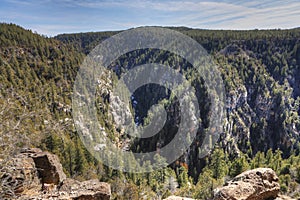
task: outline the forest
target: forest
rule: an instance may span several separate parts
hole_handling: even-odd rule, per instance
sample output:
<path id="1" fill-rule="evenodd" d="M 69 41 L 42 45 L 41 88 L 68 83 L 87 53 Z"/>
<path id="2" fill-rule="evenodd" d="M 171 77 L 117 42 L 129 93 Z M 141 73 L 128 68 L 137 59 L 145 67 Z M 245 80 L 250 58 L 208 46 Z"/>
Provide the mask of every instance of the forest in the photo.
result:
<path id="1" fill-rule="evenodd" d="M 226 95 L 226 115 L 219 139 L 208 156 L 200 159 L 202 135 L 206 130 L 210 110 L 202 80 L 199 74 L 189 73 L 190 81 L 196 89 L 202 112 L 200 116 L 198 134 L 186 153 L 166 168 L 148 173 L 131 173 L 115 170 L 98 161 L 84 146 L 74 125 L 72 114 L 72 99 L 74 82 L 81 64 L 88 53 L 102 41 L 120 32 L 97 32 L 66 34 L 49 37 L 43 36 L 14 24 L 0 23 L 0 30 L 0 177 L 7 161 L 24 147 L 37 147 L 55 154 L 59 157 L 67 176 L 80 180 L 85 180 L 95 178 L 111 184 L 112 199 L 140 199 L 144 196 L 148 199 L 165 198 L 173 194 L 198 199 L 211 199 L 215 188 L 223 185 L 226 181 L 247 170 L 262 167 L 271 167 L 279 177 L 281 192 L 295 198 L 300 198 L 300 58 L 300 29 L 279 30 L 255 30 L 241 31 L 193 29 L 184 27 L 166 27 L 184 34 L 192 38 L 202 45 L 212 57 L 221 73 L 224 82 Z M 157 150 L 157 146 L 167 144 L 176 133 L 177 117 L 175 113 L 162 130 L 149 140 L 132 140 L 116 127 L 109 111 L 109 103 L 113 100 L 108 95 L 119 75 L 136 66 L 151 62 L 160 63 L 174 68 L 178 65 L 188 73 L 188 63 L 183 59 L 169 59 L 177 57 L 169 52 L 152 49 L 143 49 L 127 53 L 111 64 L 111 69 L 119 68 L 116 75 L 108 73 L 103 76 L 97 92 L 97 116 L 99 122 L 110 139 L 117 145 L 129 145 L 129 149 L 134 152 L 142 152 L 146 150 Z M 151 105 L 141 103 L 143 98 L 157 101 L 160 94 L 151 92 L 160 90 L 150 85 L 134 95 L 139 104 L 130 107 L 137 116 L 135 123 L 145 124 L 148 120 L 147 111 Z M 167 160 L 157 153 L 154 159 L 162 164 Z M 167 100 L 168 110 L 174 110 L 177 104 Z M 5 192 L 4 185 L 0 190 L 0 198 Z"/>

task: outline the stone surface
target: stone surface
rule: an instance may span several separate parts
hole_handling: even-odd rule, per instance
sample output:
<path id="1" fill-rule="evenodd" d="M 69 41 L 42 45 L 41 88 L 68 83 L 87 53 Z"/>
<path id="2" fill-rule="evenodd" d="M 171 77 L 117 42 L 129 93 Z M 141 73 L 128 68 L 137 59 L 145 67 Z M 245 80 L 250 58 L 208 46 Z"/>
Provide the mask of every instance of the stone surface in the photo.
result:
<path id="1" fill-rule="evenodd" d="M 75 190 L 78 190 L 80 187 L 80 181 L 75 180 L 70 178 L 68 178 L 64 180 L 59 188 L 59 190 L 69 192 L 69 193 Z"/>
<path id="2" fill-rule="evenodd" d="M 70 199 L 79 200 L 109 200 L 111 195 L 111 191 L 110 186 L 109 184 L 103 182 L 99 182 L 99 180 L 95 179 L 81 182 L 71 179 L 66 179 L 63 183 L 61 187 L 59 188 L 59 192 L 65 194 L 65 196 L 69 196 Z"/>
<path id="3" fill-rule="evenodd" d="M 247 171 L 237 176 L 227 183 L 223 187 L 216 190 L 214 200 L 260 200 L 273 199 L 277 197 L 280 191 L 280 186 L 278 182 L 278 178 L 276 174 L 272 169 L 268 168 L 258 168 L 251 170 Z"/>
<path id="4" fill-rule="evenodd" d="M 40 177 L 43 184 L 44 183 L 51 184 L 55 184 L 57 185 L 67 178 L 64 172 L 61 164 L 57 156 L 48 152 L 39 152 L 32 155 L 30 156 L 32 157 L 34 161 Z"/>
<path id="5" fill-rule="evenodd" d="M 2 191 L 4 196 L 9 196 L 12 194 L 19 194 L 25 191 L 33 189 L 38 190 L 42 189 L 41 188 L 41 187 L 38 176 L 33 159 L 26 157 L 18 156 L 20 157 L 12 158 L 1 170 L 0 175 L 1 193 Z"/>
<path id="6" fill-rule="evenodd" d="M 43 152 L 39 149 L 24 149 L 20 154 L 10 160 L 4 167 L 0 167 L 0 181 L 1 185 L 0 190 L 0 199 L 18 199 L 22 200 L 35 199 L 44 200 L 48 199 L 73 200 L 109 200 L 111 195 L 110 185 L 106 183 L 100 182 L 96 179 L 80 182 L 74 179 L 66 178 L 61 165 L 57 156 L 48 152 Z"/>
<path id="7" fill-rule="evenodd" d="M 72 200 L 109 200 L 111 195 L 111 192 L 110 185 L 106 183 L 100 182 L 99 181 L 95 179 L 82 182 L 76 181 L 77 180 L 67 178 L 62 184 L 60 187 L 56 187 L 52 188 L 49 190 L 45 190 L 42 192 L 36 195 L 26 195 L 21 197 L 20 199 L 35 199 L 44 200 L 49 199 Z"/>
<path id="8" fill-rule="evenodd" d="M 109 200 L 110 198 L 111 193 L 110 189 L 110 185 L 106 183 L 102 183 L 97 180 L 87 180 L 89 181 L 85 181 L 80 184 L 80 188 L 76 191 L 75 196 L 76 197 L 71 197 L 75 200 Z"/>
<path id="9" fill-rule="evenodd" d="M 42 150 L 38 148 L 23 148 L 20 153 L 23 155 L 30 155 L 38 153 L 42 153 Z"/>

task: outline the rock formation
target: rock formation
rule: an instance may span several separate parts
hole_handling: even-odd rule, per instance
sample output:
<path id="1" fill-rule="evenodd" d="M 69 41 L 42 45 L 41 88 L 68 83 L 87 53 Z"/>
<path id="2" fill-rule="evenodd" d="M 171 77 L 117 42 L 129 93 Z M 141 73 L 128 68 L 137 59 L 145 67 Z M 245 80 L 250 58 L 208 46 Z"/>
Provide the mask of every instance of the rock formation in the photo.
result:
<path id="1" fill-rule="evenodd" d="M 222 188 L 217 189 L 215 195 L 214 200 L 261 200 L 274 199 L 278 197 L 280 190 L 280 186 L 278 182 L 278 178 L 276 174 L 272 169 L 268 168 L 258 168 L 244 172 L 225 184 Z"/>
<path id="2" fill-rule="evenodd" d="M 34 148 L 36 149 L 24 149 L 21 153 L 30 157 L 34 160 L 35 166 L 41 179 L 41 183 L 53 184 L 57 185 L 67 178 L 66 177 L 66 176 L 64 172 L 63 173 L 63 168 L 57 156 L 48 152 L 43 152 L 39 149 Z"/>
<path id="3" fill-rule="evenodd" d="M 109 200 L 111 195 L 110 185 L 106 183 L 100 182 L 97 179 L 80 182 L 73 179 L 66 178 L 65 174 L 57 156 L 48 152 L 43 152 L 39 149 L 33 148 L 35 149 L 25 149 L 18 155 L 10 160 L 2 170 L 0 174 L 0 181 L 2 189 L 0 192 L 0 199 L 41 199 L 55 199 L 78 200 Z"/>
<path id="4" fill-rule="evenodd" d="M 60 188 L 60 193 L 62 197 L 63 195 L 62 191 L 68 194 L 68 196 L 72 198 L 70 199 L 83 200 L 96 200 L 100 199 L 103 200 L 109 200 L 110 198 L 110 185 L 106 183 L 101 183 L 96 179 L 80 182 L 73 179 L 68 178 L 63 182 L 61 187 Z"/>
<path id="5" fill-rule="evenodd" d="M 0 178 L 0 199 L 5 198 L 7 198 L 11 196 L 14 196 L 14 194 L 19 194 L 32 189 L 39 190 L 41 190 L 41 185 L 38 176 L 37 170 L 34 163 L 33 159 L 28 157 L 24 157 L 23 155 L 20 155 L 16 157 L 9 160 L 5 165 L 1 167 Z"/>

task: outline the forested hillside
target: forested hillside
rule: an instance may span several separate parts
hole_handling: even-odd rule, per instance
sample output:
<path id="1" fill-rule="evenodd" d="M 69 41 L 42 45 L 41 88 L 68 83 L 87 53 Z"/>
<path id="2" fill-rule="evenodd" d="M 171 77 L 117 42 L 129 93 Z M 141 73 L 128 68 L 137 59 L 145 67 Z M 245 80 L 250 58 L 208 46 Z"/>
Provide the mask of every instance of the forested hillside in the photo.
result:
<path id="1" fill-rule="evenodd" d="M 58 154 L 67 175 L 80 180 L 94 178 L 111 183 L 113 195 L 113 199 L 140 199 L 145 196 L 149 199 L 164 197 L 174 194 L 202 199 L 211 199 L 214 189 L 227 180 L 248 169 L 259 167 L 271 167 L 279 175 L 282 191 L 296 197 L 300 196 L 300 152 L 300 107 L 300 29 L 284 30 L 220 31 L 191 29 L 183 27 L 173 29 L 181 32 L 195 39 L 211 54 L 223 77 L 226 93 L 226 117 L 220 139 L 209 157 L 199 159 L 201 136 L 207 126 L 209 107 L 206 103 L 205 92 L 201 78 L 196 74 L 190 74 L 191 80 L 197 91 L 202 112 L 197 137 L 187 152 L 175 162 L 165 169 L 144 174 L 125 173 L 111 169 L 94 159 L 83 145 L 74 126 L 71 110 L 71 102 L 73 85 L 79 66 L 85 57 L 99 42 L 119 32 L 107 32 L 68 34 L 59 35 L 53 38 L 46 38 L 13 24 L 0 24 L 0 140 L 1 171 L 5 170 L 4 162 L 23 147 L 38 147 Z M 99 86 L 97 103 L 99 112 L 99 121 L 110 138 L 121 147 L 128 146 L 132 151 L 140 152 L 146 149 L 156 150 L 160 145 L 167 144 L 176 132 L 172 125 L 177 124 L 175 115 L 159 134 L 149 140 L 131 140 L 125 137 L 123 132 L 115 127 L 108 110 L 110 88 L 117 77 L 107 73 L 107 77 L 102 77 L 104 83 Z M 111 69 L 118 69 L 119 74 L 135 66 L 150 62 L 162 63 L 175 68 L 171 53 L 157 50 L 146 49 L 127 53 L 111 65 Z M 152 105 L 142 104 L 142 99 L 155 99 L 158 95 L 146 91 L 161 91 L 149 87 L 135 94 L 134 98 L 140 103 L 132 106 L 136 115 L 136 123 L 147 123 L 147 109 Z M 176 64 L 182 69 L 188 68 L 188 63 L 180 59 Z M 0 196 L 5 193 L 6 187 L 1 187 Z M 157 160 L 164 163 L 164 159 L 157 154 Z M 167 108 L 172 110 L 175 105 L 171 105 Z"/>

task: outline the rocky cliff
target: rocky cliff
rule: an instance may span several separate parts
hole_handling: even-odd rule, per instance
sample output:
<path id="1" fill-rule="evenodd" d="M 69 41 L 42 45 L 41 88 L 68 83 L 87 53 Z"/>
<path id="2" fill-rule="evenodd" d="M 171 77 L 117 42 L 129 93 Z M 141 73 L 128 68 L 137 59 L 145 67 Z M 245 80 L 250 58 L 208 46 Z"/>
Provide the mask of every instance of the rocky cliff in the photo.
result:
<path id="1" fill-rule="evenodd" d="M 287 196 L 281 195 L 280 192 L 279 178 L 273 170 L 269 168 L 255 168 L 257 169 L 250 170 L 242 173 L 238 175 L 228 182 L 222 187 L 215 189 L 214 193 L 213 200 L 296 200 Z M 193 199 L 183 197 L 175 196 L 170 196 L 164 200 L 191 200 Z"/>
<path id="2" fill-rule="evenodd" d="M 214 199 L 215 200 L 241 199 L 250 200 L 264 200 L 273 198 L 274 199 L 277 197 L 280 191 L 280 186 L 278 180 L 279 180 L 276 174 L 272 169 L 266 168 L 258 168 L 253 170 L 247 171 L 237 176 L 230 181 L 226 183 L 224 187 L 217 189 Z"/>
<path id="3" fill-rule="evenodd" d="M 196 184 L 199 175 L 212 159 L 201 159 L 201 135 L 205 134 L 210 112 L 201 78 L 196 74 L 188 74 L 196 81 L 195 87 L 199 92 L 201 111 L 197 138 L 185 154 L 171 165 L 173 172 L 164 177 L 158 176 L 154 173 L 150 176 L 125 174 L 116 172 L 98 162 L 88 153 L 79 138 L 72 119 L 71 110 L 72 87 L 79 67 L 87 53 L 104 39 L 118 32 L 67 34 L 51 38 L 46 38 L 12 24 L 0 24 L 0 161 L 1 175 L 5 180 L 0 189 L 2 194 L 10 195 L 41 187 L 47 187 L 49 179 L 59 186 L 64 178 L 63 173 L 53 169 L 49 154 L 40 153 L 39 159 L 32 156 L 11 157 L 23 147 L 40 146 L 57 155 L 60 159 L 66 174 L 70 176 L 88 179 L 101 176 L 101 180 L 114 181 L 114 176 L 118 176 L 114 193 L 119 193 L 116 198 L 123 196 L 128 188 L 146 195 L 143 188 L 147 187 L 153 193 L 164 193 L 166 183 L 162 181 L 171 178 L 179 179 L 187 173 L 180 168 L 186 169 Z M 221 71 L 226 91 L 226 106 L 227 114 L 219 142 L 219 146 L 226 154 L 226 167 L 239 166 L 242 159 L 252 166 L 256 158 L 255 167 L 271 167 L 275 169 L 282 185 L 286 185 L 285 191 L 294 193 L 294 189 L 300 182 L 299 164 L 293 158 L 300 153 L 300 122 L 299 118 L 300 92 L 299 83 L 300 67 L 300 30 L 232 31 L 198 30 L 182 28 L 173 28 L 194 38 L 209 52 Z M 177 131 L 176 127 L 180 118 L 177 106 L 169 106 L 170 120 L 159 134 L 149 140 L 132 141 L 123 130 L 116 127 L 113 118 L 114 113 L 109 113 L 109 104 L 118 106 L 118 99 L 111 95 L 111 89 L 120 73 L 139 65 L 147 63 L 161 63 L 179 70 L 190 67 L 183 59 L 176 57 L 172 61 L 172 55 L 168 52 L 157 50 L 144 49 L 128 53 L 112 64 L 111 69 L 99 83 L 98 92 L 96 101 L 101 133 L 123 150 L 141 152 L 145 150 L 159 152 L 160 148 L 172 140 Z M 135 113 L 135 122 L 139 124 L 147 121 L 149 103 L 162 96 L 157 88 L 144 87 L 135 94 L 127 110 Z M 269 148 L 274 154 L 277 149 L 283 150 L 283 158 L 291 158 L 275 168 L 272 159 L 268 159 L 258 151 L 266 153 Z M 46 166 L 47 170 L 51 170 L 51 176 L 42 178 L 31 173 L 43 174 L 43 171 L 37 171 L 40 165 Z M 117 113 L 117 120 L 125 120 L 127 113 Z M 26 169 L 17 175 L 9 176 L 24 165 Z M 228 170 L 224 170 L 216 179 L 221 179 L 227 174 Z M 12 167 L 8 168 L 2 164 L 8 160 Z M 273 160 L 281 159 L 281 154 L 277 153 Z M 6 190 L 6 184 L 11 184 L 13 190 Z M 100 143 L 96 148 L 100 150 L 105 146 Z M 250 166 L 239 168 L 238 173 L 245 168 L 250 170 Z M 180 187 L 184 191 L 183 185 L 188 184 L 186 179 Z M 212 182 L 202 181 L 202 185 Z M 267 161 L 262 164 L 261 157 Z M 230 177 L 237 174 L 231 172 Z M 126 187 L 120 187 L 123 182 Z M 173 116 L 172 110 L 177 111 Z M 213 169 L 213 164 L 208 168 Z"/>
<path id="4" fill-rule="evenodd" d="M 33 199 L 54 199 L 77 200 L 109 200 L 111 194 L 110 185 L 95 179 L 81 182 L 66 177 L 59 160 L 57 156 L 48 152 L 44 152 L 39 149 L 35 148 L 33 149 L 23 149 L 23 151 L 10 160 L 2 170 L 0 174 L 1 185 L 0 196 L 1 199 L 20 199 L 24 200 Z"/>
<path id="5" fill-rule="evenodd" d="M 280 195 L 280 191 L 279 178 L 273 170 L 269 168 L 255 168 L 257 169 L 250 170 L 242 173 L 226 183 L 224 186 L 215 190 L 214 200 L 272 200 L 289 199 L 293 199 L 286 196 Z"/>

